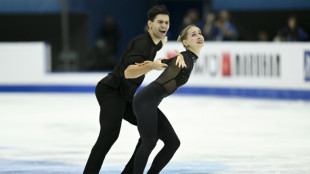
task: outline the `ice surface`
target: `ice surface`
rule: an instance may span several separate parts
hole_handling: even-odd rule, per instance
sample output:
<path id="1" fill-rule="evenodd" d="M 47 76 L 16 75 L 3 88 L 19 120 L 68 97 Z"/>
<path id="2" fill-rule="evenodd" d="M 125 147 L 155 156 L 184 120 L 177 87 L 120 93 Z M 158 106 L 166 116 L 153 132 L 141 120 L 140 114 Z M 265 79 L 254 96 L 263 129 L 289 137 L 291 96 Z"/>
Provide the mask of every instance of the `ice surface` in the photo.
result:
<path id="1" fill-rule="evenodd" d="M 172 124 L 181 141 L 181 146 L 171 161 L 162 173 L 167 174 L 277 174 L 301 174 L 310 173 L 310 103 L 303 101 L 261 100 L 233 98 L 220 98 L 205 96 L 189 96 L 173 95 L 163 100 L 160 107 Z M 99 132 L 99 108 L 94 94 L 35 93 L 0 93 L 0 173 L 46 174 L 59 173 L 73 174 L 82 172 L 90 151 L 96 140 Z M 119 138 L 108 154 L 102 167 L 101 174 L 118 174 L 123 168 L 133 152 L 138 139 L 138 130 L 124 120 Z M 163 144 L 159 142 L 150 157 L 149 164 Z"/>

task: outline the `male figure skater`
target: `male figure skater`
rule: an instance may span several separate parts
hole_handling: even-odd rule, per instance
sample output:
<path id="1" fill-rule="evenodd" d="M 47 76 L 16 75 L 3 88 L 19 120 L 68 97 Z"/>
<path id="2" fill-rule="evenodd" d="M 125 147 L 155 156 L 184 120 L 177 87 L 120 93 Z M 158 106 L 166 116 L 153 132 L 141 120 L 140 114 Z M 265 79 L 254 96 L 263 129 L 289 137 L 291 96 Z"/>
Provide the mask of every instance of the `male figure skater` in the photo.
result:
<path id="1" fill-rule="evenodd" d="M 165 6 L 156 5 L 149 10 L 147 14 L 148 18 L 148 32 L 137 36 L 128 43 L 122 57 L 111 73 L 98 82 L 95 93 L 100 107 L 100 131 L 98 139 L 92 149 L 84 170 L 84 174 L 98 174 L 100 170 L 105 157 L 112 146 L 117 139 L 119 135 L 122 119 L 124 119 L 134 125 L 137 124 L 135 115 L 134 115 L 132 107 L 132 99 L 137 89 L 141 84 L 145 76 L 145 74 L 152 70 L 163 70 L 167 65 L 161 62 L 162 59 L 158 59 L 153 61 L 158 50 L 160 50 L 163 44 L 162 42 L 165 38 L 170 25 L 169 12 Z M 122 173 L 133 173 L 133 162 L 135 151 Z M 177 63 L 180 66 L 184 66 L 184 61 L 182 57 L 180 57 Z M 138 148 L 140 144 L 140 139 L 137 146 Z"/>

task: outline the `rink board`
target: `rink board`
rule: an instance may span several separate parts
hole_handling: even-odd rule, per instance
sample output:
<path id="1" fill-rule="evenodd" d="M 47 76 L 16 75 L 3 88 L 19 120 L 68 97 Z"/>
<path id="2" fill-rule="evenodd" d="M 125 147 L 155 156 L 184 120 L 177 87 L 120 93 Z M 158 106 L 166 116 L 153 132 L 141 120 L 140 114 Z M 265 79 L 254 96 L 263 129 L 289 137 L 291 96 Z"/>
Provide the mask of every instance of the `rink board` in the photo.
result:
<path id="1" fill-rule="evenodd" d="M 196 63 L 188 83 L 176 93 L 181 94 L 208 95 L 263 98 L 294 99 L 310 100 L 310 43 L 278 43 L 236 42 L 206 42 Z M 105 76 L 108 72 L 51 72 L 50 55 L 50 48 L 48 44 L 41 42 L 33 43 L 0 43 L 0 92 L 94 92 L 95 86 L 99 80 Z M 156 57 L 171 57 L 175 55 L 174 50 L 176 49 L 180 51 L 184 50 L 181 44 L 176 42 L 168 42 L 164 46 L 158 53 Z M 160 71 L 153 71 L 147 74 L 143 86 L 154 80 L 159 75 Z"/>

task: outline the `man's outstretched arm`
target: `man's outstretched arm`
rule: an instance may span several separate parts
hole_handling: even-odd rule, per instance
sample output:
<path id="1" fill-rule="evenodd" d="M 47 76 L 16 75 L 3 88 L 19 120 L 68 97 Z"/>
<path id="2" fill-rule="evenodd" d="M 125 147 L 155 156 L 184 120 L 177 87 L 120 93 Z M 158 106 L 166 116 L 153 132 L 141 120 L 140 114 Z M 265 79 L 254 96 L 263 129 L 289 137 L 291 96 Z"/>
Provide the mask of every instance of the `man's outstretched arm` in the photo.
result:
<path id="1" fill-rule="evenodd" d="M 160 58 L 156 60 L 152 62 L 153 61 L 145 61 L 142 63 L 137 63 L 134 65 L 130 65 L 125 69 L 124 74 L 126 79 L 130 79 L 137 78 L 147 73 L 152 70 L 162 70 L 166 68 L 167 66 L 167 64 L 161 63 L 161 60 L 165 58 Z"/>

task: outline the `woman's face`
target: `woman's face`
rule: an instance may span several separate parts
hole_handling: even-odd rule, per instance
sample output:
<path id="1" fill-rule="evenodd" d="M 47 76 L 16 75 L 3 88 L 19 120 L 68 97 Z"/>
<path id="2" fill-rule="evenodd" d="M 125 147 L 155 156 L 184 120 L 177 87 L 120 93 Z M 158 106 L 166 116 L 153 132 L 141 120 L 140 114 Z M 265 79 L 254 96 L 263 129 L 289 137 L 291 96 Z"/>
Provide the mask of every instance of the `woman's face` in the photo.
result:
<path id="1" fill-rule="evenodd" d="M 197 27 L 191 27 L 187 32 L 187 39 L 183 41 L 183 44 L 188 47 L 188 46 L 193 48 L 195 49 L 199 49 L 203 47 L 204 45 L 204 37 L 202 35 L 201 30 Z"/>

